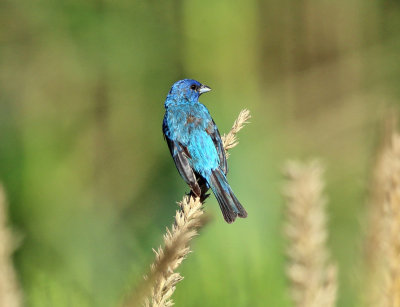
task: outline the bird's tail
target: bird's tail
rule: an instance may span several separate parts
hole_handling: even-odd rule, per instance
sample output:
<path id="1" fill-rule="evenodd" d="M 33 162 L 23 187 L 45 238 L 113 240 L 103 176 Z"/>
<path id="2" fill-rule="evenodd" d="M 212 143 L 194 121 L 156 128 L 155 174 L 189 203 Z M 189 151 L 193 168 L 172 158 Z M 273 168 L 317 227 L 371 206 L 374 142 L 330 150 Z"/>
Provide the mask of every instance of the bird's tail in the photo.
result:
<path id="1" fill-rule="evenodd" d="M 230 187 L 224 174 L 220 169 L 216 169 L 212 171 L 211 175 L 207 181 L 211 188 L 218 202 L 224 218 L 227 223 L 231 223 L 235 220 L 237 216 L 243 218 L 247 217 L 247 213 L 238 200 Z"/>

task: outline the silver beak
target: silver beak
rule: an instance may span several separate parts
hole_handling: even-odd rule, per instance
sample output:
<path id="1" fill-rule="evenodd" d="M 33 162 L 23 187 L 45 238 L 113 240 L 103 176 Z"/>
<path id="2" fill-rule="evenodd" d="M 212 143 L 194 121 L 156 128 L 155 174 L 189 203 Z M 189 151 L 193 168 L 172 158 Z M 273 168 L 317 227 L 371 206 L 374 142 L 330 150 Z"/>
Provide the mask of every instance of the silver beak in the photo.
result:
<path id="1" fill-rule="evenodd" d="M 205 85 L 201 85 L 199 89 L 199 91 L 200 95 L 207 92 L 211 91 L 211 88 Z"/>

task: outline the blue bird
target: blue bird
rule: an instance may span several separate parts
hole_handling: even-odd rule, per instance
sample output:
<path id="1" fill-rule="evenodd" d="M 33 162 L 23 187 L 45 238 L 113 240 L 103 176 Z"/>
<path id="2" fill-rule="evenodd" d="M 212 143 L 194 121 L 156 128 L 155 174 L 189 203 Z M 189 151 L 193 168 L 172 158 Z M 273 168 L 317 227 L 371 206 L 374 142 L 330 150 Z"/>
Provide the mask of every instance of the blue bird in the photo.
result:
<path id="1" fill-rule="evenodd" d="M 244 218 L 247 217 L 247 213 L 235 196 L 230 186 L 227 181 L 226 176 L 228 169 L 225 153 L 219 131 L 215 123 L 211 117 L 207 108 L 198 101 L 200 95 L 211 90 L 208 86 L 203 85 L 197 81 L 189 79 L 185 79 L 176 82 L 172 87 L 168 94 L 164 105 L 166 110 L 163 122 L 163 133 L 176 166 L 181 176 L 191 188 L 193 194 L 204 199 L 206 197 L 205 192 L 211 188 L 218 202 L 224 218 L 226 222 L 231 223 L 235 220 L 237 216 Z"/>

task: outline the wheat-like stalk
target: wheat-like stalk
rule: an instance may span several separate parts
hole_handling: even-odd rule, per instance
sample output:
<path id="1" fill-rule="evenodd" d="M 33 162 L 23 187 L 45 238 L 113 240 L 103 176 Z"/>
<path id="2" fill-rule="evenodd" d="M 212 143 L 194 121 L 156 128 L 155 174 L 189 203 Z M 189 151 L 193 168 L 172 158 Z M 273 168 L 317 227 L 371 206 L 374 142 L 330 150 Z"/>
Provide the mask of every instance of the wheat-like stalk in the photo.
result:
<path id="1" fill-rule="evenodd" d="M 329 253 L 326 246 L 327 235 L 325 206 L 326 200 L 322 193 L 324 186 L 322 178 L 323 170 L 319 163 L 315 162 L 304 165 L 294 162 L 289 162 L 284 170 L 288 180 L 284 189 L 284 193 L 287 203 L 285 232 L 289 241 L 287 253 L 289 260 L 287 272 L 291 285 L 292 298 L 296 307 L 328 307 L 335 306 L 337 287 L 337 268 L 329 259 Z"/>
<path id="2" fill-rule="evenodd" d="M 175 220 L 171 228 L 167 230 L 164 236 L 164 247 L 160 247 L 154 251 L 156 255 L 156 259 L 151 266 L 150 272 L 145 278 L 145 283 L 138 292 L 151 293 L 144 301 L 144 306 L 161 307 L 173 306 L 171 297 L 175 290 L 176 284 L 184 278 L 176 271 L 185 258 L 190 252 L 190 241 L 197 235 L 198 231 L 205 223 L 203 204 L 200 199 L 192 196 L 184 196 L 183 199 L 179 204 L 180 209 L 176 211 Z M 250 117 L 250 112 L 246 109 L 241 111 L 230 132 L 222 137 L 224 148 L 226 152 L 238 144 L 236 135 L 244 126 L 244 125 Z M 142 297 L 138 293 L 132 303 L 125 304 L 125 306 L 130 306 L 136 304 L 137 297 Z"/>
<path id="3" fill-rule="evenodd" d="M 18 307 L 22 305 L 22 297 L 20 289 L 14 269 L 11 256 L 17 245 L 13 235 L 7 224 L 7 206 L 4 191 L 0 184 L 0 306 L 9 307 Z"/>
<path id="4" fill-rule="evenodd" d="M 388 190 L 389 171 L 391 162 L 388 153 L 392 151 L 392 140 L 396 125 L 396 121 L 395 112 L 390 112 L 383 123 L 379 150 L 375 159 L 372 177 L 369 187 L 369 192 L 367 218 L 366 239 L 364 247 L 364 264 L 365 272 L 363 283 L 365 290 L 361 292 L 361 298 L 363 301 L 364 305 L 373 307 L 382 306 L 387 306 L 385 290 L 387 283 L 386 272 L 388 271 L 385 250 L 388 229 L 385 216 L 388 210 L 385 209 Z"/>
<path id="5" fill-rule="evenodd" d="M 176 284 L 184 278 L 176 271 L 176 270 L 190 251 L 189 243 L 194 236 L 198 234 L 198 229 L 204 224 L 202 204 L 199 198 L 195 198 L 188 196 L 184 196 L 183 200 L 179 203 L 180 209 L 176 212 L 174 224 L 169 231 L 168 227 L 164 239 L 164 248 L 160 247 L 155 251 L 156 257 L 155 261 L 151 266 L 151 273 L 149 278 L 152 280 L 150 299 L 146 299 L 145 306 L 173 306 L 171 297 L 175 289 Z"/>
<path id="6" fill-rule="evenodd" d="M 387 307 L 400 307 L 400 134 L 393 133 L 390 141 L 386 146 L 382 153 L 378 162 L 374 180 L 381 185 L 377 188 L 380 192 L 381 197 L 375 199 L 380 202 L 375 204 L 380 211 L 375 210 L 377 217 L 373 220 L 378 231 L 380 244 L 376 246 L 374 252 L 378 275 L 375 281 L 384 287 L 377 288 L 378 293 L 377 300 L 371 304 Z M 380 275 L 384 278 L 379 279 Z"/>
<path id="7" fill-rule="evenodd" d="M 238 145 L 237 134 L 244 126 L 248 121 L 251 117 L 250 112 L 248 109 L 243 109 L 239 114 L 238 118 L 235 121 L 229 133 L 228 134 L 224 134 L 221 138 L 222 138 L 223 146 L 225 150 L 228 159 L 229 155 L 228 150 Z"/>

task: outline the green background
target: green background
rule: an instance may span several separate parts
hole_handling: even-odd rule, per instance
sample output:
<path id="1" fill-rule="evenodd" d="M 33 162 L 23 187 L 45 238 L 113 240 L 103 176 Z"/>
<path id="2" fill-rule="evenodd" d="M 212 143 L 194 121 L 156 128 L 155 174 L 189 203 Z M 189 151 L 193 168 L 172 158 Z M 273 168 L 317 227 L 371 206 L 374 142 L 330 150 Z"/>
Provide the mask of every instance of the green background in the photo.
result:
<path id="1" fill-rule="evenodd" d="M 177 306 L 290 306 L 285 270 L 285 241 L 283 236 L 284 204 L 281 195 L 283 180 L 281 170 L 286 160 L 319 157 L 327 167 L 326 173 L 330 238 L 328 243 L 339 269 L 339 306 L 358 306 L 361 301 L 362 264 L 369 179 L 379 138 L 382 117 L 398 103 L 400 74 L 400 3 L 396 1 L 319 1 L 315 0 L 181 1 L 90 0 L 86 1 L 22 1 L 1 0 L 0 5 L 0 177 L 8 194 L 11 223 L 24 239 L 14 258 L 27 306 L 114 306 L 138 284 L 154 258 L 152 248 L 161 244 L 165 227 L 171 225 L 178 202 L 188 189 L 176 170 L 161 133 L 164 99 L 174 81 L 184 78 L 192 78 L 210 86 L 214 91 L 201 97 L 222 132 L 228 132 L 240 109 L 249 108 L 253 116 L 251 123 L 239 134 L 240 144 L 231 151 L 229 181 L 249 214 L 248 218 L 229 225 L 224 222 L 214 197 L 207 202 L 206 209 L 214 218 L 194 241 L 193 252 L 179 269 L 185 279 L 178 285 L 173 298 Z"/>

